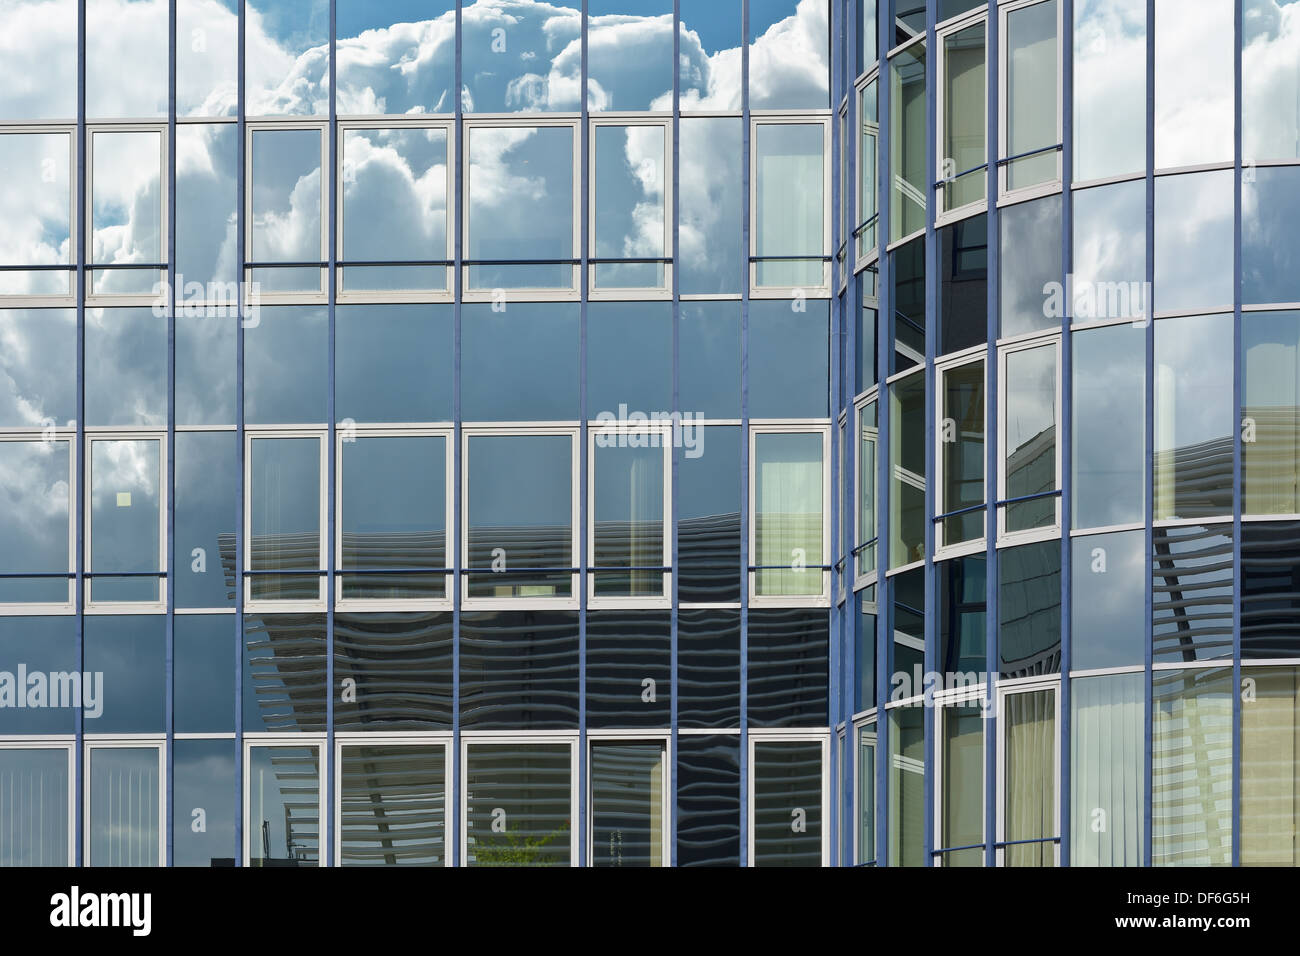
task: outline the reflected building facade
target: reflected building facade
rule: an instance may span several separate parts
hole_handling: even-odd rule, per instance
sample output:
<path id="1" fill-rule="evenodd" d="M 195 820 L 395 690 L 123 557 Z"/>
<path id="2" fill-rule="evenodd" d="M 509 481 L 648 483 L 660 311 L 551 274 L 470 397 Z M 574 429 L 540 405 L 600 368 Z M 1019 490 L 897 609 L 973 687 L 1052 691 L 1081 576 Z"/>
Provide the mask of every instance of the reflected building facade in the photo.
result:
<path id="1" fill-rule="evenodd" d="M 426 0 L 0 0 L 0 704 L 0 865 L 356 866 L 1149 865 L 1293 863 L 1299 702 L 1300 289 L 1291 213 L 1300 201 L 1300 3 L 1287 0 Z"/>

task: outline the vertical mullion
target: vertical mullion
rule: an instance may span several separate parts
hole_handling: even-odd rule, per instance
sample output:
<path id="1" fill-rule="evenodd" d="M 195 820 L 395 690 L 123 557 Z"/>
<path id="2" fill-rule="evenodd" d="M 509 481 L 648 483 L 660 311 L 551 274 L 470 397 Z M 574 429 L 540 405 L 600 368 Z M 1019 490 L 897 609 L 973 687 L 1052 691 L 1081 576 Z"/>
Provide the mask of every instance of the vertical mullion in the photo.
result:
<path id="1" fill-rule="evenodd" d="M 741 556 L 742 587 L 741 595 L 740 674 L 740 847 L 740 866 L 749 866 L 749 803 L 748 652 L 748 617 L 751 580 L 749 547 L 750 529 L 753 518 L 749 494 L 750 444 L 748 355 L 750 286 L 753 273 L 751 238 L 751 122 L 749 88 L 749 42 L 750 0 L 742 0 L 741 59 L 742 147 L 742 229 L 744 273 L 741 302 L 741 513 L 742 517 Z"/>
<path id="2" fill-rule="evenodd" d="M 328 57 L 329 109 L 329 170 L 322 172 L 328 198 L 328 300 L 328 340 L 327 455 L 328 469 L 325 565 L 326 601 L 326 680 L 328 691 L 326 703 L 326 747 L 321 761 L 325 771 L 325 811 L 320 822 L 321 862 L 328 866 L 334 865 L 334 830 L 332 822 L 335 813 L 334 708 L 334 643 L 336 572 L 335 534 L 337 517 L 338 453 L 336 438 L 336 385 L 335 368 L 336 348 L 337 238 L 338 191 L 335 185 L 339 164 L 336 82 L 337 0 L 329 0 L 329 50 Z"/>
<path id="3" fill-rule="evenodd" d="M 823 825 L 829 828 L 830 862 L 837 862 L 840 855 L 838 801 L 833 785 L 842 755 L 836 727 L 846 722 L 841 709 L 842 632 L 845 603 L 840 605 L 838 598 L 841 585 L 836 581 L 835 566 L 843 549 L 841 512 L 843 492 L 839 457 L 845 452 L 840 436 L 839 413 L 843 400 L 842 375 L 842 297 L 839 293 L 839 268 L 847 268 L 847 256 L 843 267 L 838 266 L 838 252 L 842 238 L 841 215 L 844 174 L 842 156 L 844 129 L 839 119 L 843 68 L 842 58 L 835 55 L 836 46 L 843 36 L 843 0 L 832 0 L 827 54 L 831 66 L 829 88 L 831 147 L 827 160 L 838 175 L 831 175 L 831 219 L 832 233 L 828 316 L 831 326 L 828 341 L 830 349 L 829 413 L 831 432 L 829 456 L 831 496 L 826 505 L 829 511 L 831 527 L 825 558 L 831 567 L 828 620 L 828 721 L 831 731 L 827 772 L 832 783 L 830 804 L 823 809 Z"/>
<path id="4" fill-rule="evenodd" d="M 843 754 L 842 782 L 836 799 L 842 801 L 839 817 L 845 827 L 840 841 L 843 865 L 855 866 L 854 835 L 857 831 L 853 794 L 856 790 L 857 741 L 852 719 L 855 708 L 855 677 L 857 657 L 858 596 L 854 588 L 856 582 L 857 510 L 857 466 L 858 438 L 854 400 L 858 391 L 856 330 L 860 295 L 854 230 L 858 227 L 857 199 L 860 178 L 857 171 L 858 119 L 856 90 L 858 27 L 856 0 L 844 0 L 843 19 L 844 42 L 838 45 L 842 57 L 841 80 L 847 102 L 843 160 L 845 167 L 842 178 L 848 194 L 840 199 L 849 212 L 846 223 L 849 232 L 839 238 L 845 243 L 846 290 L 840 299 L 843 366 L 840 375 L 845 382 L 840 402 L 847 415 L 843 453 L 844 486 L 839 494 L 842 507 L 848 508 L 849 532 L 837 551 L 844 556 L 843 578 L 846 597 L 841 620 L 842 639 L 841 715 L 846 725 L 846 747 Z"/>
<path id="5" fill-rule="evenodd" d="M 925 383 L 925 456 L 926 462 L 924 544 L 923 646 L 924 674 L 936 671 L 937 652 L 936 573 L 934 558 L 935 530 L 933 517 L 943 509 L 937 506 L 935 481 L 937 466 L 935 421 L 940 408 L 936 385 L 938 269 L 937 234 L 935 226 L 936 198 L 938 128 L 939 68 L 943 53 L 937 42 L 935 29 L 937 0 L 927 0 L 926 113 L 926 192 L 924 252 L 925 272 L 924 304 L 925 326 L 925 364 L 923 372 Z M 935 814 L 936 707 L 926 705 L 923 709 L 924 731 L 923 764 L 923 866 L 934 866 Z"/>
<path id="6" fill-rule="evenodd" d="M 668 865 L 675 867 L 677 863 L 678 790 L 679 674 L 679 543 L 677 530 L 679 457 L 675 440 L 670 451 L 670 506 L 665 533 L 670 534 L 671 600 L 670 623 L 670 747 L 667 785 L 670 793 L 668 830 L 669 838 Z M 680 296 L 680 257 L 678 253 L 680 237 L 680 64 L 681 0 L 673 0 L 673 112 L 671 126 L 671 174 L 672 208 L 668 211 L 671 217 L 672 299 L 672 411 L 678 415 L 682 412 L 680 392 L 681 309 Z"/>
<path id="7" fill-rule="evenodd" d="M 987 82 L 986 140 L 991 160 L 986 171 L 987 217 L 987 268 L 988 284 L 985 368 L 986 374 L 986 429 L 985 448 L 986 496 L 990 501 L 985 513 L 986 563 L 986 644 L 984 768 L 984 849 L 986 866 L 994 866 L 997 860 L 997 742 L 999 730 L 996 680 L 999 672 L 997 639 L 999 562 L 998 553 L 999 498 L 1000 370 L 997 345 L 999 325 L 1000 278 L 999 218 L 997 203 L 999 196 L 1001 139 L 999 134 L 1002 109 L 999 79 L 1001 71 L 1001 19 L 997 0 L 989 0 L 987 38 Z"/>
<path id="8" fill-rule="evenodd" d="M 446 860 L 450 866 L 462 865 L 459 827 L 462 798 L 459 781 L 462 772 L 460 702 L 460 642 L 462 590 L 461 508 L 462 504 L 462 483 L 461 354 L 463 268 L 463 159 L 468 145 L 463 122 L 462 67 L 462 8 L 458 1 L 455 13 L 454 135 L 449 138 L 449 151 L 454 151 L 454 192 L 448 203 L 453 217 L 453 397 L 452 474 L 453 518 L 448 549 L 451 556 L 453 594 L 452 691 L 452 737 L 447 762 L 449 769 L 445 804 L 447 839 Z"/>
<path id="9" fill-rule="evenodd" d="M 86 243 L 88 211 L 86 207 L 86 155 L 87 139 L 86 116 L 86 0 L 77 0 L 77 52 L 76 215 L 76 309 L 77 343 L 76 370 L 78 408 L 74 460 L 78 477 L 75 520 L 75 600 L 78 671 L 85 673 L 85 509 L 90 471 L 86 458 L 85 413 L 85 376 L 86 362 L 85 341 Z M 83 778 L 87 770 L 84 759 L 84 710 L 78 705 L 76 713 L 76 748 L 74 770 L 74 797 L 76 809 L 74 818 L 75 862 L 78 867 L 83 864 L 84 853 L 85 791 Z"/>
<path id="10" fill-rule="evenodd" d="M 1149 867 L 1153 862 L 1153 732 L 1154 728 L 1153 657 L 1153 579 L 1152 572 L 1154 488 L 1154 295 L 1147 308 L 1145 336 L 1144 509 L 1144 677 L 1144 789 L 1143 864 Z M 1145 212 L 1146 288 L 1154 290 L 1154 236 L 1155 192 L 1154 161 L 1155 111 L 1155 0 L 1147 0 L 1146 65 L 1146 208 Z"/>
<path id="11" fill-rule="evenodd" d="M 177 0 L 169 2 L 169 74 L 167 148 L 168 167 L 164 174 L 166 178 L 167 214 L 166 281 L 162 289 L 166 295 L 167 335 L 167 391 L 166 482 L 167 496 L 165 568 L 166 608 L 165 713 L 166 717 L 165 774 L 165 804 L 160 815 L 160 823 L 165 829 L 166 865 L 172 865 L 174 858 L 173 833 L 174 805 L 174 754 L 175 586 L 175 458 L 176 414 L 175 397 L 176 363 L 175 288 L 176 212 L 177 26 Z"/>
<path id="12" fill-rule="evenodd" d="M 889 715 L 884 706 L 889 699 L 893 612 L 890 582 L 887 577 L 893 528 L 889 526 L 891 483 L 892 390 L 887 384 L 894 341 L 892 269 L 886 249 L 892 230 L 891 192 L 892 170 L 892 72 L 887 58 L 892 32 L 892 0 L 866 0 L 877 4 L 877 151 L 877 290 L 876 379 L 877 383 L 876 530 L 876 709 L 875 853 L 877 865 L 889 865 Z"/>
<path id="13" fill-rule="evenodd" d="M 237 756 L 235 777 L 236 823 L 235 865 L 247 863 L 243 858 L 243 788 L 244 766 L 243 727 L 243 671 L 242 667 L 245 593 L 245 541 L 244 519 L 246 504 L 246 444 L 244 392 L 246 315 L 248 282 L 245 266 L 247 259 L 246 239 L 247 221 L 247 131 L 245 70 L 246 50 L 247 0 L 240 0 L 238 18 L 237 131 L 237 245 L 239 320 L 237 325 L 236 422 L 238 476 L 235 563 L 236 602 L 235 607 L 235 723 Z"/>
<path id="14" fill-rule="evenodd" d="M 579 377 L 580 420 L 579 429 L 579 545 L 577 565 L 579 569 L 579 667 L 578 722 L 579 738 L 577 775 L 578 781 L 578 848 L 577 865 L 587 865 L 588 802 L 587 787 L 587 723 L 586 719 L 588 578 L 587 530 L 588 516 L 588 422 L 587 333 L 590 266 L 588 256 L 590 193 L 589 170 L 590 122 L 587 91 L 588 77 L 588 0 L 581 0 L 581 65 L 579 142 L 580 146 L 580 185 L 578 216 L 580 235 Z"/>
<path id="15" fill-rule="evenodd" d="M 1233 258 L 1234 334 L 1233 374 L 1234 414 L 1233 459 L 1234 467 L 1233 502 L 1233 558 L 1234 580 L 1233 595 L 1232 790 L 1231 828 L 1233 837 L 1231 860 L 1233 866 L 1241 866 L 1242 714 L 1242 696 L 1238 689 L 1242 687 L 1242 590 L 1244 574 L 1242 558 L 1244 479 L 1242 428 L 1244 371 L 1242 341 L 1242 284 L 1243 152 L 1242 85 L 1244 25 L 1244 0 L 1234 0 L 1234 254 Z"/>
<path id="16" fill-rule="evenodd" d="M 1072 554 L 1070 530 L 1072 526 L 1073 464 L 1072 444 L 1073 394 L 1071 318 L 1073 309 L 1068 301 L 1062 320 L 1060 356 L 1061 392 L 1060 426 L 1058 430 L 1061 466 L 1061 582 L 1061 658 L 1060 723 L 1058 734 L 1060 776 L 1057 797 L 1057 818 L 1061 866 L 1069 866 L 1071 853 L 1071 707 L 1072 699 L 1070 674 L 1072 662 Z M 1060 63 L 1062 83 L 1062 253 L 1061 274 L 1068 279 L 1072 272 L 1073 239 L 1072 192 L 1073 164 L 1073 39 L 1074 0 L 1061 0 L 1063 5 Z"/>

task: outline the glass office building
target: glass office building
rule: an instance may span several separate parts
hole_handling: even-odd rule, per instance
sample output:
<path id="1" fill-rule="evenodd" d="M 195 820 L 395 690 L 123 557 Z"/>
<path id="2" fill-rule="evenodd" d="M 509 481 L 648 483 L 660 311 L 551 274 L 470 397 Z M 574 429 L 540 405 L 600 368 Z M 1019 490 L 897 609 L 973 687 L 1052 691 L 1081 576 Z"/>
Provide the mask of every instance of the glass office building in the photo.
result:
<path id="1" fill-rule="evenodd" d="M 0 0 L 0 865 L 356 866 L 1135 865 L 1295 863 L 1300 729 L 1300 244 L 1300 1 L 1271 0 Z"/>

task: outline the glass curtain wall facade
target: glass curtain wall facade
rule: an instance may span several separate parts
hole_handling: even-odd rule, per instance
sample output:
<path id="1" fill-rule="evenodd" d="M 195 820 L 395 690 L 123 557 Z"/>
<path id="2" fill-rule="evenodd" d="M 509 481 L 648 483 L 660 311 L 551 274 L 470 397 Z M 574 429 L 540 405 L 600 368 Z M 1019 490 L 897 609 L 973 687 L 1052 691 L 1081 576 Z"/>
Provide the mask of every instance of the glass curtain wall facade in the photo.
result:
<path id="1" fill-rule="evenodd" d="M 0 494 L 0 833 L 0 865 L 901 866 L 1294 864 L 1300 694 L 1299 252 L 1287 226 L 1300 200 L 1300 4 L 1291 0 L 437 0 L 408 5 L 336 0 L 0 0 Z"/>

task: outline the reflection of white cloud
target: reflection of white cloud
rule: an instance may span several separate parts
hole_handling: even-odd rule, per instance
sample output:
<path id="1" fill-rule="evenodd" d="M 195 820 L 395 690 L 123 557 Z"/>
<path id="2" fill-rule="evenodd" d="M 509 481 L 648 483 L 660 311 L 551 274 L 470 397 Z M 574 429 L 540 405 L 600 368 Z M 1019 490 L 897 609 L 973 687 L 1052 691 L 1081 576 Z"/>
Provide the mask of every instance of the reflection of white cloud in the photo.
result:
<path id="1" fill-rule="evenodd" d="M 69 509 L 68 469 L 70 452 L 68 442 L 0 442 L 0 536 L 6 543 L 5 565 L 15 570 L 27 569 L 54 570 L 40 566 L 66 552 Z"/>
<path id="2" fill-rule="evenodd" d="M 346 139 L 343 171 L 345 195 L 344 199 L 345 259 L 416 258 L 440 259 L 446 255 L 447 190 L 446 137 L 440 130 L 402 131 L 369 130 L 350 132 Z M 431 162 L 418 154 L 422 140 L 431 147 L 441 161 Z"/>
<path id="3" fill-rule="evenodd" d="M 1233 54 L 1234 34 L 1232 0 L 1208 0 L 1195 5 L 1197 16 L 1188 16 L 1187 0 L 1156 0 L 1156 90 L 1155 143 L 1157 168 L 1165 168 L 1231 160 L 1233 149 Z"/>
<path id="4" fill-rule="evenodd" d="M 48 264 L 69 263 L 71 250 L 70 233 L 71 202 L 70 169 L 71 138 L 66 134 L 0 134 L 0 168 L 5 172 L 0 184 L 0 220 L 5 226 L 0 232 L 0 264 Z M 60 291 L 53 286 L 67 288 L 67 275 L 0 272 L 0 293 L 13 294 Z"/>
<path id="5" fill-rule="evenodd" d="M 1300 158 L 1300 5 L 1292 1 L 1281 7 L 1275 0 L 1258 0 L 1247 4 L 1246 29 L 1247 43 L 1243 51 L 1243 152 L 1245 161 Z"/>
<path id="6" fill-rule="evenodd" d="M 1133 94 L 1145 86 L 1146 40 L 1146 0 L 1080 0 L 1076 4 L 1076 24 L 1074 62 L 1076 179 L 1088 180 L 1140 171 L 1145 165 L 1145 97 Z"/>

